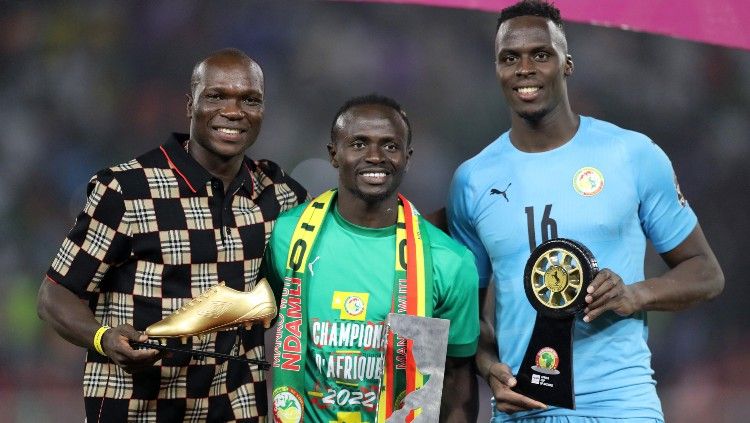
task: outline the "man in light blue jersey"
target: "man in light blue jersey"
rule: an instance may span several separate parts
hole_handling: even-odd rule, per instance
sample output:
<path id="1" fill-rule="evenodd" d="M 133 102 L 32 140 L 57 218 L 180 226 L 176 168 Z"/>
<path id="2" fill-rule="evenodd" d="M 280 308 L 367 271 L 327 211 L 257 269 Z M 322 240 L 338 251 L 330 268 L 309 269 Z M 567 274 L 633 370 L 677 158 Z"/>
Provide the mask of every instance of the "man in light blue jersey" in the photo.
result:
<path id="1" fill-rule="evenodd" d="M 658 422 L 664 419 L 656 392 L 647 339 L 646 311 L 652 310 L 677 311 L 717 296 L 725 285 L 722 271 L 690 207 L 681 194 L 669 158 L 646 136 L 572 111 L 565 82 L 574 72 L 558 9 L 545 2 L 526 0 L 503 10 L 498 20 L 495 49 L 496 73 L 511 112 L 511 128 L 477 155 L 460 166 L 451 183 L 447 213 L 451 234 L 475 253 L 480 277 L 480 297 L 484 297 L 491 275 L 494 279 L 497 328 L 484 321 L 476 363 L 479 372 L 488 382 L 496 399 L 493 421 L 547 422 Z M 526 298 L 523 283 L 524 266 L 532 250 L 543 241 L 559 237 L 577 240 L 591 249 L 601 268 L 585 294 L 586 308 L 574 324 L 575 410 L 548 406 L 511 390 L 533 329 L 536 313 Z M 647 237 L 671 269 L 659 277 L 644 279 L 644 257 Z"/>

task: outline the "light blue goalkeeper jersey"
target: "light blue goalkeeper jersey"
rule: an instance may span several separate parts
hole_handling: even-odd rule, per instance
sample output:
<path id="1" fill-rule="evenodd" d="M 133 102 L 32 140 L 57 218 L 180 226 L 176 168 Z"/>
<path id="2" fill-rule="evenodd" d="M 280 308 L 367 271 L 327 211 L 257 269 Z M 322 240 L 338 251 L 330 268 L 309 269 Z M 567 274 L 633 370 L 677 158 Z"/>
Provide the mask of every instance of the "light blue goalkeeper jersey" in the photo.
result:
<path id="1" fill-rule="evenodd" d="M 648 137 L 590 117 L 581 116 L 579 129 L 570 141 L 554 150 L 538 153 L 525 153 L 512 146 L 507 132 L 457 169 L 451 185 L 447 210 L 451 234 L 476 255 L 481 287 L 486 286 L 492 274 L 496 288 L 496 329 L 501 361 L 507 363 L 517 374 L 533 328 L 536 312 L 526 298 L 523 283 L 524 267 L 532 249 L 547 239 L 559 237 L 579 241 L 591 250 L 601 268 L 611 268 L 628 284 L 643 280 L 646 237 L 660 254 L 679 246 L 697 225 L 697 218 L 681 194 L 669 158 Z M 579 315 L 574 323 L 574 378 L 577 410 L 551 407 L 547 410 L 508 415 L 495 411 L 495 421 L 501 421 L 533 415 L 555 416 L 559 415 L 626 418 L 663 418 L 650 363 L 651 355 L 646 342 L 648 332 L 645 311 L 624 318 L 608 311 L 591 323 L 585 323 Z"/>

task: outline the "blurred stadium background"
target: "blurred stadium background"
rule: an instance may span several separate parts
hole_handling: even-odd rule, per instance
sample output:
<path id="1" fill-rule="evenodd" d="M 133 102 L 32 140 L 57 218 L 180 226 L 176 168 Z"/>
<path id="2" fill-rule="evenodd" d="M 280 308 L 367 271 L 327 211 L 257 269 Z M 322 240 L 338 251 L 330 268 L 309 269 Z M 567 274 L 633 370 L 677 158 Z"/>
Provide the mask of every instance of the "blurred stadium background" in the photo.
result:
<path id="1" fill-rule="evenodd" d="M 259 61 L 266 76 L 266 114 L 261 135 L 250 155 L 277 161 L 316 193 L 335 183 L 335 175 L 326 162 L 325 148 L 334 111 L 349 97 L 376 91 L 396 98 L 404 105 L 413 123 L 415 155 L 403 190 L 425 213 L 442 206 L 453 170 L 508 127 L 509 120 L 493 70 L 494 13 L 384 4 L 286 1 L 195 1 L 131 2 L 94 1 L 40 2 L 2 2 L 0 20 L 0 197 L 0 422 L 82 422 L 81 375 L 83 351 L 66 343 L 36 317 L 35 304 L 39 282 L 84 201 L 86 181 L 98 169 L 124 161 L 163 142 L 170 131 L 187 131 L 186 96 L 192 64 L 212 51 L 227 46 L 240 48 Z M 675 166 L 684 193 L 696 212 L 726 274 L 726 289 L 719 299 L 679 314 L 650 313 L 650 341 L 658 386 L 668 422 L 745 422 L 750 408 L 750 340 L 746 333 L 750 316 L 750 288 L 746 274 L 750 234 L 750 52 L 583 24 L 567 24 L 567 33 L 576 68 L 568 83 L 574 109 L 650 135 L 667 153 Z M 646 260 L 649 275 L 663 270 L 659 257 L 652 253 Z"/>

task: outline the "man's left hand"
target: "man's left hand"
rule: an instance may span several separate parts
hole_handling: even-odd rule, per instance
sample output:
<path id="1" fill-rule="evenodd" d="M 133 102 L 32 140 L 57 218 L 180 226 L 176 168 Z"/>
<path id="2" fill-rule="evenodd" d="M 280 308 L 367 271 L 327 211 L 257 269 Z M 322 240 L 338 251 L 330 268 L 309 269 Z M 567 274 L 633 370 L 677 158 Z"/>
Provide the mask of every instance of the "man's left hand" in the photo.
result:
<path id="1" fill-rule="evenodd" d="M 594 279 L 588 287 L 585 299 L 587 305 L 584 311 L 585 315 L 583 319 L 586 322 L 591 322 L 606 311 L 611 310 L 621 316 L 627 316 L 641 309 L 640 308 L 635 286 L 625 284 L 620 276 L 609 269 L 603 269 L 596 274 Z"/>

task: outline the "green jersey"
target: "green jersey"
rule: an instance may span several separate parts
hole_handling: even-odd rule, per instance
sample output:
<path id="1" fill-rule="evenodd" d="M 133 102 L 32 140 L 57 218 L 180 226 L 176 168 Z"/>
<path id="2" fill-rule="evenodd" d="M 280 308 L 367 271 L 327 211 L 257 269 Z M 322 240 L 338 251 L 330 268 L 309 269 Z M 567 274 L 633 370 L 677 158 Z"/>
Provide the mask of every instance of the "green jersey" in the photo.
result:
<path id="1" fill-rule="evenodd" d="M 383 351 L 386 340 L 383 322 L 392 308 L 396 253 L 395 248 L 396 227 L 367 228 L 348 223 L 333 205 L 326 218 L 308 262 L 310 278 L 307 304 L 308 346 L 306 352 L 304 406 L 306 421 L 319 422 L 374 422 L 378 397 L 380 376 L 383 371 Z M 433 317 L 447 319 L 451 322 L 448 343 L 448 357 L 466 357 L 475 354 L 479 331 L 477 290 L 478 278 L 473 254 L 432 225 L 427 224 L 433 263 Z M 265 256 L 266 275 L 279 302 L 287 257 L 294 228 L 306 205 L 302 205 L 280 216 L 276 222 Z"/>

